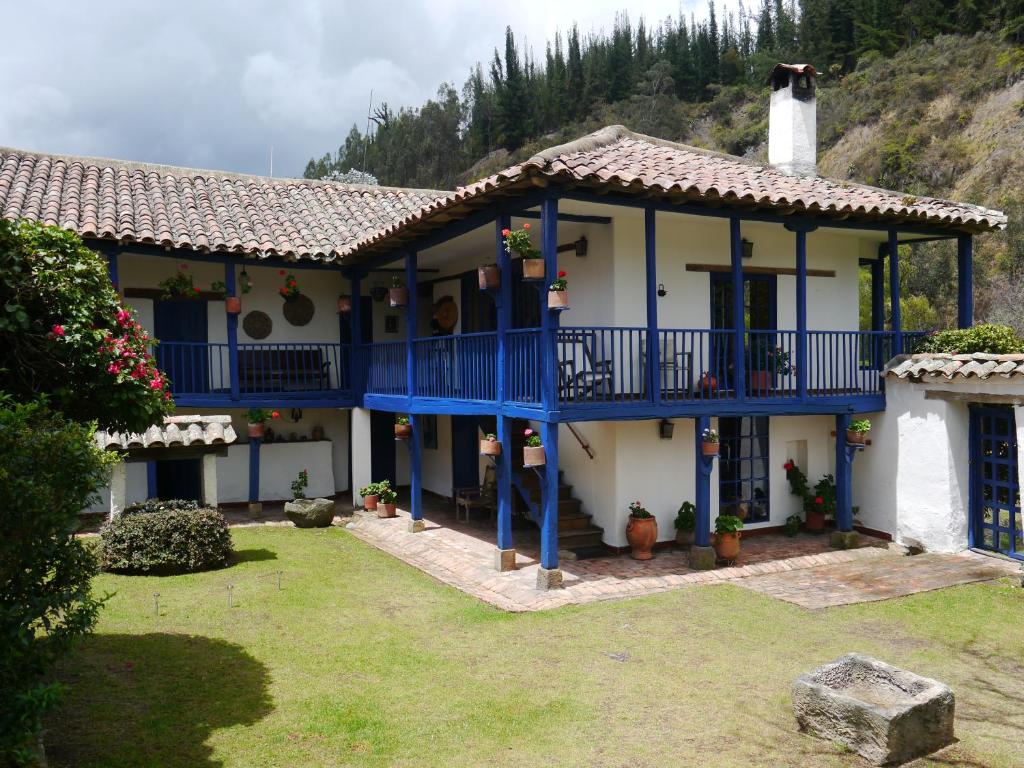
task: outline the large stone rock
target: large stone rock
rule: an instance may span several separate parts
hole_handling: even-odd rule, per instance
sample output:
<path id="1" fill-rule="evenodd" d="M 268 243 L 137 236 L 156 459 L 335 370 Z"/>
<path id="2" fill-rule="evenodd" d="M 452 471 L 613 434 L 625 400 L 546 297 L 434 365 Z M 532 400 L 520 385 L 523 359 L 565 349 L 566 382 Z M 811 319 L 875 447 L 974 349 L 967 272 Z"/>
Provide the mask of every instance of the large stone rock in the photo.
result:
<path id="1" fill-rule="evenodd" d="M 333 500 L 321 498 L 314 499 L 298 499 L 288 502 L 284 506 L 285 516 L 299 528 L 328 527 L 332 523 L 335 513 L 335 505 Z"/>
<path id="2" fill-rule="evenodd" d="M 954 740 L 953 732 L 955 703 L 953 691 L 946 685 L 859 654 L 850 654 L 798 677 L 793 685 L 793 707 L 800 729 L 820 737 L 841 743 L 877 765 L 899 764 L 928 754 L 949 744 Z"/>

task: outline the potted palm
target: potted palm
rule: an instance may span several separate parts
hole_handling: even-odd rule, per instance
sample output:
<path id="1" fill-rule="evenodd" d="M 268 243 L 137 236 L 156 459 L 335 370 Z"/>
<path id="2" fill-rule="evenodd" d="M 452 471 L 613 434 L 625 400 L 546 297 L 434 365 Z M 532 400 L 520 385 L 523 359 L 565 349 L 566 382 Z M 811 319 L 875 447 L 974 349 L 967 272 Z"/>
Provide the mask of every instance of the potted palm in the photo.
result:
<path id="1" fill-rule="evenodd" d="M 544 466 L 546 463 L 546 456 L 540 436 L 535 433 L 533 429 L 528 429 L 524 430 L 525 441 L 523 451 L 523 461 L 524 467 Z"/>
<path id="2" fill-rule="evenodd" d="M 500 269 L 497 264 L 491 263 L 478 267 L 478 282 L 480 291 L 491 290 L 499 290 L 501 282 L 501 274 Z"/>
<path id="3" fill-rule="evenodd" d="M 480 441 L 480 454 L 488 456 L 497 456 L 501 455 L 502 447 L 495 434 L 491 433 L 487 433 Z"/>
<path id="4" fill-rule="evenodd" d="M 412 435 L 412 427 L 409 418 L 405 416 L 401 416 L 396 418 L 394 430 L 396 439 L 409 439 Z"/>
<path id="5" fill-rule="evenodd" d="M 384 481 L 384 486 L 380 490 L 380 502 L 377 509 L 378 518 L 392 518 L 396 516 L 396 506 L 397 494 L 390 486 L 389 482 Z"/>
<path id="6" fill-rule="evenodd" d="M 871 429 L 871 422 L 868 418 L 852 420 L 846 432 L 846 440 L 848 444 L 855 445 L 862 445 L 866 444 L 867 436 Z"/>
<path id="7" fill-rule="evenodd" d="M 559 271 L 557 278 L 549 285 L 548 300 L 548 309 L 564 309 L 568 308 L 568 301 L 566 271 Z"/>
<path id="8" fill-rule="evenodd" d="M 526 222 L 521 229 L 514 230 L 506 228 L 502 232 L 504 240 L 504 247 L 509 254 L 517 254 L 522 260 L 523 278 L 527 280 L 542 280 L 545 275 L 545 263 L 540 251 L 532 245 L 529 234 L 530 224 Z"/>
<path id="9" fill-rule="evenodd" d="M 265 423 L 270 420 L 279 418 L 280 414 L 275 410 L 271 411 L 263 408 L 250 408 L 247 413 L 247 423 L 248 437 L 256 439 L 262 439 L 265 432 Z"/>
<path id="10" fill-rule="evenodd" d="M 657 520 L 649 511 L 644 508 L 640 501 L 635 501 L 629 505 L 629 516 L 626 529 L 626 536 L 631 548 L 631 556 L 637 560 L 648 560 L 653 558 L 653 548 L 657 540 Z"/>
<path id="11" fill-rule="evenodd" d="M 707 457 L 717 456 L 719 453 L 719 435 L 715 429 L 707 428 L 703 430 L 701 438 L 702 448 L 702 454 Z"/>
<path id="12" fill-rule="evenodd" d="M 696 524 L 696 519 L 695 514 L 696 510 L 695 505 L 686 500 L 680 507 L 674 522 L 674 526 L 676 530 L 676 540 L 679 545 L 683 547 L 691 547 L 694 541 L 694 535 Z"/>
<path id="13" fill-rule="evenodd" d="M 402 282 L 398 275 L 392 277 L 392 286 L 389 290 L 389 296 L 390 306 L 393 308 L 407 307 L 408 303 L 408 288 Z"/>
<path id="14" fill-rule="evenodd" d="M 732 515 L 720 515 L 716 518 L 715 527 L 715 533 L 713 539 L 713 545 L 718 559 L 731 562 L 738 557 L 740 550 L 740 531 L 743 527 L 743 522 L 739 517 Z"/>

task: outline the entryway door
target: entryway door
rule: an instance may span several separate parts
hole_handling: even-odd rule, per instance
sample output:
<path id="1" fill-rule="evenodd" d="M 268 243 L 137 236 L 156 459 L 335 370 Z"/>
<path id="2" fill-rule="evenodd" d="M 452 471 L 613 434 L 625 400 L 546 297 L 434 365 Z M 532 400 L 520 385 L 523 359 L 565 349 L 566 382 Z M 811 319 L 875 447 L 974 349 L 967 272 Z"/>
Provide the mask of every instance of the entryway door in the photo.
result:
<path id="1" fill-rule="evenodd" d="M 1018 473 L 1018 459 L 1015 417 L 1011 407 L 991 407 L 973 406 L 971 410 L 970 433 L 970 460 L 972 476 L 970 485 L 972 541 L 974 547 L 996 551 L 1018 559 L 1024 559 L 1024 526 L 1022 522 Z"/>
<path id="2" fill-rule="evenodd" d="M 210 391 L 209 373 L 208 326 L 207 303 L 202 300 L 180 300 L 154 301 L 154 335 L 159 341 L 168 343 L 156 347 L 157 366 L 168 375 L 174 393 L 201 394 Z M 219 374 L 221 385 L 226 371 L 222 370 Z"/>

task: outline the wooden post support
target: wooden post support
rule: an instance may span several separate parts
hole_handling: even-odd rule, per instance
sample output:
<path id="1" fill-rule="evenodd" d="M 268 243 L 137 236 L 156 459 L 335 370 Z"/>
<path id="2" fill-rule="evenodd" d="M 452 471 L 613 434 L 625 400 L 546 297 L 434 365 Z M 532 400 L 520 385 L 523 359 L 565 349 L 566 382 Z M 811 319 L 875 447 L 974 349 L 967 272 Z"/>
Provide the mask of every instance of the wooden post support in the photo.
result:
<path id="1" fill-rule="evenodd" d="M 226 328 L 228 347 L 228 355 L 230 390 L 231 399 L 237 402 L 240 398 L 240 390 L 238 356 L 238 315 L 226 312 Z M 235 264 L 225 263 L 224 271 L 225 296 L 235 296 L 236 287 Z"/>
<path id="2" fill-rule="evenodd" d="M 901 354 L 903 350 L 903 342 L 900 303 L 900 283 L 898 233 L 894 230 L 890 230 L 888 234 L 888 248 L 890 283 L 890 305 L 891 328 L 893 335 L 893 354 Z"/>
<path id="3" fill-rule="evenodd" d="M 361 407 L 365 383 L 362 372 L 363 351 L 362 340 L 362 328 L 361 273 L 353 272 L 350 278 L 350 288 L 352 299 L 352 310 L 349 314 L 350 332 L 349 371 L 354 402 Z"/>
<path id="4" fill-rule="evenodd" d="M 710 428 L 710 416 L 701 416 L 694 419 L 695 453 L 695 485 L 696 525 L 694 535 L 694 545 L 700 547 L 709 547 L 711 543 L 711 476 L 713 468 L 713 458 L 704 456 L 702 448 L 702 435 L 705 429 Z"/>
<path id="5" fill-rule="evenodd" d="M 259 503 L 260 477 L 260 451 L 262 438 L 258 438 L 250 437 L 248 441 L 249 451 L 249 485 L 248 498 L 250 506 Z"/>
<path id="6" fill-rule="evenodd" d="M 500 404 L 507 400 L 508 375 L 507 354 L 507 334 L 511 325 L 512 291 L 511 258 L 504 246 L 503 230 L 511 228 L 510 216 L 504 212 L 495 219 L 495 245 L 496 253 L 495 262 L 499 268 L 500 278 L 500 288 L 495 296 L 496 310 L 496 356 L 496 401 Z"/>
<path id="7" fill-rule="evenodd" d="M 156 460 L 150 460 L 146 462 L 147 476 L 147 498 L 150 499 L 158 498 L 157 465 Z"/>
<path id="8" fill-rule="evenodd" d="M 422 438 L 423 416 L 419 414 L 410 414 L 409 418 L 412 429 L 412 435 L 407 441 L 409 447 L 410 457 L 410 514 L 411 520 L 409 528 L 410 532 L 418 532 L 423 530 L 422 489 Z"/>
<path id="9" fill-rule="evenodd" d="M 120 288 L 119 284 L 118 255 L 115 250 L 108 250 L 106 254 L 109 278 L 115 290 L 119 292 Z"/>
<path id="10" fill-rule="evenodd" d="M 406 286 L 408 290 L 408 302 L 406 308 L 406 354 L 407 376 L 407 395 L 410 400 L 416 395 L 417 389 L 415 357 L 415 340 L 417 333 L 417 254 L 414 250 L 406 253 L 405 270 Z"/>
<path id="11" fill-rule="evenodd" d="M 846 432 L 851 422 L 851 414 L 836 414 L 836 520 L 837 530 L 841 532 L 849 532 L 853 530 L 852 493 L 852 464 L 857 448 L 848 446 L 846 439 Z"/>
<path id="12" fill-rule="evenodd" d="M 973 302 L 973 239 L 971 235 L 962 234 L 957 237 L 958 253 L 958 328 L 968 328 L 972 326 L 974 313 Z"/>
<path id="13" fill-rule="evenodd" d="M 646 289 L 646 366 L 647 374 L 645 382 L 649 400 L 656 405 L 661 403 L 661 388 L 660 381 L 661 361 L 660 337 L 658 330 L 656 246 L 656 210 L 648 206 L 645 210 L 645 267 Z"/>
<path id="14" fill-rule="evenodd" d="M 885 266 L 884 257 L 881 251 L 879 257 L 871 262 L 871 330 L 876 333 L 872 347 L 873 368 L 880 370 L 888 359 L 885 354 L 886 347 L 884 343 L 885 318 L 884 307 L 885 303 L 884 282 L 884 272 Z"/>
<path id="15" fill-rule="evenodd" d="M 547 306 L 547 292 L 542 285 L 539 299 L 541 303 L 541 335 L 543 372 L 541 379 L 542 408 L 547 412 L 558 409 L 558 361 L 557 336 L 560 316 L 558 311 L 549 310 Z M 542 202 L 541 219 L 541 229 L 542 253 L 545 263 L 546 279 L 548 284 L 557 278 L 558 267 L 557 252 L 558 197 L 549 197 Z"/>
<path id="16" fill-rule="evenodd" d="M 546 463 L 541 480 L 542 488 L 541 560 L 540 565 L 542 569 L 557 570 L 559 564 L 558 551 L 559 459 L 558 424 L 544 421 L 540 425 L 541 436 L 546 456 Z"/>
<path id="17" fill-rule="evenodd" d="M 806 403 L 808 387 L 808 339 L 807 316 L 807 252 L 806 248 L 807 234 L 805 228 L 798 228 L 795 233 L 796 243 L 796 321 L 797 329 L 796 368 L 798 400 Z"/>
<path id="18" fill-rule="evenodd" d="M 497 438 L 502 447 L 502 453 L 496 459 L 497 499 L 498 503 L 497 518 L 497 539 L 496 570 L 503 571 L 513 570 L 515 566 L 515 554 L 512 535 L 513 490 L 512 485 L 512 453 L 513 447 L 512 418 L 499 414 L 497 418 Z"/>
<path id="19" fill-rule="evenodd" d="M 742 237 L 739 217 L 734 216 L 729 219 L 730 228 L 731 279 L 732 291 L 732 319 L 734 328 L 733 347 L 733 385 L 736 400 L 742 402 L 746 399 L 745 344 L 746 328 L 744 309 L 744 286 L 742 256 Z"/>

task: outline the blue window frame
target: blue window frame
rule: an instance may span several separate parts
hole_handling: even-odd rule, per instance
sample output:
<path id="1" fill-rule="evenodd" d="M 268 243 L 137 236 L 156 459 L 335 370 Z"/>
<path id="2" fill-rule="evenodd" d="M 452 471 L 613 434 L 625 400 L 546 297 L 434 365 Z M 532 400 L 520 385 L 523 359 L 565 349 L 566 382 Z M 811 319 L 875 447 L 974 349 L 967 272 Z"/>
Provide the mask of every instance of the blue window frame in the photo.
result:
<path id="1" fill-rule="evenodd" d="M 718 424 L 720 439 L 719 482 L 719 502 L 720 514 L 736 515 L 748 523 L 765 522 L 770 518 L 769 451 L 769 418 L 765 416 L 745 416 L 739 417 L 720 418 Z"/>
<path id="2" fill-rule="evenodd" d="M 1016 428 L 1014 412 L 1010 407 L 986 407 L 976 406 L 971 408 L 971 463 L 972 473 L 970 491 L 971 499 L 973 546 L 996 551 L 1018 559 L 1024 559 L 1024 528 L 1022 524 L 1018 475 Z"/>

